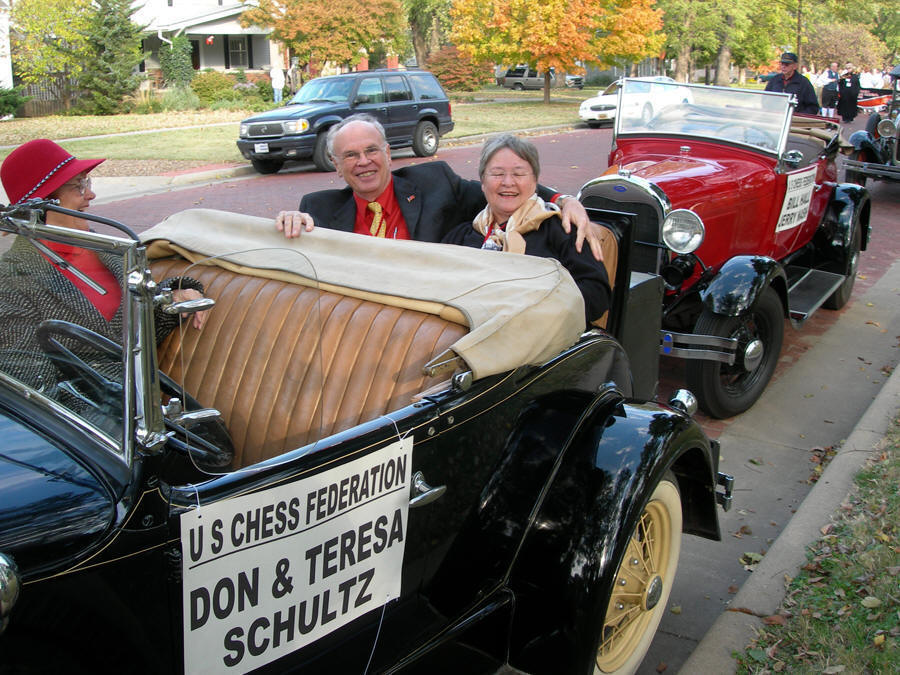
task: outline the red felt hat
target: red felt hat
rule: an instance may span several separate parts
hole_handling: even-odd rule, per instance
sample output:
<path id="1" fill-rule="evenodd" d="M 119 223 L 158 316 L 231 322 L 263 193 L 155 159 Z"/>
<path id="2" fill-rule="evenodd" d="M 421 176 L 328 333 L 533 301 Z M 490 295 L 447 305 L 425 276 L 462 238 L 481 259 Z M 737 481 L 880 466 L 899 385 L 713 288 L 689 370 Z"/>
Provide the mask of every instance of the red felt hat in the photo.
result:
<path id="1" fill-rule="evenodd" d="M 81 173 L 90 171 L 106 159 L 79 160 L 53 141 L 46 139 L 34 139 L 18 147 L 5 159 L 0 167 L 0 179 L 11 205 L 33 198 L 45 198 L 70 179 Z"/>

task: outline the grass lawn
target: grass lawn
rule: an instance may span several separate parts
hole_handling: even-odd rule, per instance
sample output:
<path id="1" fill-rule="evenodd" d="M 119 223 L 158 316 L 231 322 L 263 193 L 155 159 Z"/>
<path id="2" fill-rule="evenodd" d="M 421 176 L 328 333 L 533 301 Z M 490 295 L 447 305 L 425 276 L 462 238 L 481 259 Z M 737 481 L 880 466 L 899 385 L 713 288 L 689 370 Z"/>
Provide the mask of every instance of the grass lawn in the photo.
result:
<path id="1" fill-rule="evenodd" d="M 786 598 L 778 614 L 763 619 L 765 626 L 751 646 L 738 656 L 738 673 L 759 675 L 776 672 L 833 675 L 897 673 L 900 636 L 900 594 L 897 589 L 900 575 L 900 427 L 896 419 L 882 449 L 857 476 L 855 488 L 833 518 L 834 524 L 823 528 L 824 537 L 807 549 L 808 562 L 788 586 Z"/>

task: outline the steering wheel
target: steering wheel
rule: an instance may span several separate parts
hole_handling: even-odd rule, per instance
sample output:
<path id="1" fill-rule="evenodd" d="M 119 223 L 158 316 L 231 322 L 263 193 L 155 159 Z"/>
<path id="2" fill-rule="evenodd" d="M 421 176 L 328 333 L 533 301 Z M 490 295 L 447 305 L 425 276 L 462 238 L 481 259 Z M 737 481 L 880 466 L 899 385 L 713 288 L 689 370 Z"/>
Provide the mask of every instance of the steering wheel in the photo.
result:
<path id="1" fill-rule="evenodd" d="M 764 147 L 773 150 L 777 149 L 777 139 L 769 132 L 754 126 L 745 123 L 737 122 L 733 122 L 722 125 L 716 129 L 716 135 L 725 140 L 733 140 L 760 147 Z M 740 129 L 744 131 L 736 135 L 727 132 L 732 129 Z"/>
<path id="2" fill-rule="evenodd" d="M 122 360 L 122 347 L 111 340 L 77 324 L 60 320 L 44 320 L 36 329 L 37 340 L 42 350 L 60 372 L 67 378 L 78 384 L 94 401 L 107 403 L 111 401 L 121 400 L 123 393 L 123 384 L 111 380 L 66 347 L 58 340 L 57 336 L 66 337 L 83 344 L 88 349 L 109 357 L 117 362 Z"/>
<path id="3" fill-rule="evenodd" d="M 35 331 L 40 347 L 58 370 L 84 390 L 94 401 L 106 406 L 123 400 L 124 392 L 123 385 L 111 380 L 59 342 L 58 336 L 69 338 L 102 355 L 108 357 L 118 365 L 122 360 L 122 346 L 117 343 L 82 326 L 66 321 L 52 319 L 41 322 Z M 230 435 L 221 419 L 211 419 L 198 423 L 190 430 L 166 418 L 166 427 L 177 433 L 170 436 L 170 445 L 179 451 L 190 455 L 197 464 L 209 470 L 220 471 L 229 469 L 234 455 L 234 448 Z M 162 392 L 168 396 L 182 399 L 184 411 L 199 410 L 204 407 L 185 391 L 177 382 L 161 371 L 157 371 Z"/>

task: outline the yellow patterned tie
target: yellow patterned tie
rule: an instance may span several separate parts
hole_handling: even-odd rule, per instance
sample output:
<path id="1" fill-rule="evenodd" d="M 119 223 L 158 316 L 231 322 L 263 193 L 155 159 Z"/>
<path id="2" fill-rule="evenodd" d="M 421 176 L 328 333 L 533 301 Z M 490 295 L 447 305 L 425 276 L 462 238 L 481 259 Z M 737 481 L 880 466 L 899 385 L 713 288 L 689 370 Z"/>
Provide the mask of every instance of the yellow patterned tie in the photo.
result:
<path id="1" fill-rule="evenodd" d="M 381 204 L 377 202 L 370 202 L 366 207 L 374 213 L 373 221 L 370 228 L 370 232 L 372 236 L 384 238 L 386 233 L 386 224 L 383 217 Z"/>

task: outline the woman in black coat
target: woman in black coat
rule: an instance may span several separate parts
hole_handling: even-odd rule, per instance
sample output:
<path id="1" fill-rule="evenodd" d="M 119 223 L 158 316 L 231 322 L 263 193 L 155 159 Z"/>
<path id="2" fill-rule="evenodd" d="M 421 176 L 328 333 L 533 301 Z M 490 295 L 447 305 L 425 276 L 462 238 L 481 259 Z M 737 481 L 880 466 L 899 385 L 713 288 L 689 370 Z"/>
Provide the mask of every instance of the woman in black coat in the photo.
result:
<path id="1" fill-rule="evenodd" d="M 837 111 L 844 123 L 851 123 L 855 118 L 858 111 L 858 101 L 860 89 L 860 84 L 858 75 L 854 70 L 852 64 L 847 63 L 840 75 L 838 82 L 838 95 L 839 99 L 837 107 Z"/>

